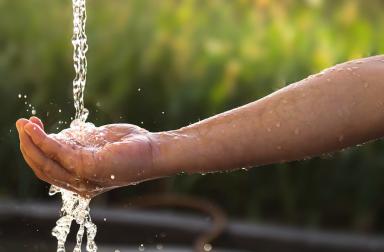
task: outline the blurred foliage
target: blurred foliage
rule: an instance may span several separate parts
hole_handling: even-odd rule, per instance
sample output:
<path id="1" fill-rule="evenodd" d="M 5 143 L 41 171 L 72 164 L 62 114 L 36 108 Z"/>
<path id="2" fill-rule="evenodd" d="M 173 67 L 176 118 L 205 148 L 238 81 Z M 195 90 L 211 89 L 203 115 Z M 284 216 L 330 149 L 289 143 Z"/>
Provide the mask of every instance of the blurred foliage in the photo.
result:
<path id="1" fill-rule="evenodd" d="M 174 129 L 262 97 L 288 84 L 334 64 L 355 58 L 384 53 L 384 34 L 381 30 L 384 24 L 383 0 L 353 0 L 324 1 L 320 0 L 141 0 L 88 0 L 89 74 L 85 100 L 91 112 L 90 120 L 98 124 L 121 122 L 135 123 L 153 131 Z M 183 176 L 143 184 L 138 186 L 109 193 L 98 200 L 116 204 L 128 203 L 128 197 L 148 192 L 171 191 L 207 197 L 220 204 L 233 216 L 258 220 L 314 227 L 327 227 L 353 230 L 363 232 L 384 232 L 384 201 L 380 195 L 384 190 L 384 145 L 380 141 L 336 154 L 330 158 L 322 158 L 231 173 L 200 176 Z M 2 104 L 0 130 L 0 161 L 2 172 L 0 179 L 0 197 L 35 198 L 46 198 L 46 185 L 37 180 L 26 166 L 19 153 L 14 123 L 17 118 L 30 115 L 29 102 L 37 108 L 38 115 L 46 121 L 49 131 L 56 132 L 66 126 L 73 114 L 71 81 L 73 77 L 71 36 L 72 28 L 72 8 L 70 0 L 30 0 L 26 1 L 0 0 L 0 99 Z M 29 97 L 19 99 L 19 93 Z"/>

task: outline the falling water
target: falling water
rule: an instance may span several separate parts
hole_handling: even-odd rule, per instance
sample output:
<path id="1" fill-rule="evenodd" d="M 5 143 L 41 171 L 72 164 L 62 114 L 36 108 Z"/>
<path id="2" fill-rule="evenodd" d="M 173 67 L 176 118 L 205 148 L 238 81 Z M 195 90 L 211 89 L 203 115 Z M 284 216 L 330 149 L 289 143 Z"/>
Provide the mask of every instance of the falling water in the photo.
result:
<path id="1" fill-rule="evenodd" d="M 88 49 L 86 31 L 85 33 L 86 17 L 86 4 L 85 0 L 73 0 L 74 26 L 73 37 L 72 42 L 74 49 L 74 53 L 73 57 L 74 61 L 74 66 L 76 74 L 73 84 L 74 103 L 76 111 L 76 119 L 82 121 L 80 122 L 85 122 L 88 116 L 89 112 L 84 106 L 84 90 L 86 82 L 87 68 L 87 64 L 86 53 Z"/>
<path id="2" fill-rule="evenodd" d="M 90 200 L 75 193 L 52 185 L 49 194 L 52 195 L 59 193 L 61 194 L 63 204 L 61 210 L 61 216 L 51 234 L 56 237 L 58 241 L 57 252 L 65 252 L 65 246 L 66 240 L 71 228 L 73 220 L 79 225 L 74 252 L 80 252 L 85 231 L 87 236 L 87 241 L 86 250 L 90 252 L 97 252 L 97 247 L 94 241 L 97 230 L 96 225 L 92 223 L 89 206 Z M 73 60 L 74 58 L 74 66 L 76 75 L 73 84 L 74 104 L 76 112 L 75 119 L 72 123 L 71 128 L 65 131 L 71 131 L 77 133 L 71 135 L 77 138 L 81 138 L 82 130 L 93 126 L 86 122 L 89 112 L 84 106 L 84 89 L 86 84 L 87 64 L 86 53 L 88 49 L 86 31 L 85 33 L 86 19 L 86 0 L 72 0 L 73 4 L 73 20 L 74 26 L 72 42 L 74 49 Z M 67 138 L 65 132 L 57 135 L 60 138 Z M 80 142 L 81 139 L 76 139 Z"/>

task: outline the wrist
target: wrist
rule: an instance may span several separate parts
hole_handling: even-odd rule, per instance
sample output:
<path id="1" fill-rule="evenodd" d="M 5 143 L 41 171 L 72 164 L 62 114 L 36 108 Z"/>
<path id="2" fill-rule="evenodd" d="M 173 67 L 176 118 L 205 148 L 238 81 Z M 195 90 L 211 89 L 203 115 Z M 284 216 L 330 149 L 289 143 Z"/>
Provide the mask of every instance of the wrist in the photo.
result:
<path id="1" fill-rule="evenodd" d="M 153 166 L 155 171 L 160 177 L 173 176 L 185 172 L 190 174 L 197 160 L 196 158 L 198 149 L 198 137 L 194 130 L 187 127 L 172 131 L 152 133 L 152 150 Z"/>

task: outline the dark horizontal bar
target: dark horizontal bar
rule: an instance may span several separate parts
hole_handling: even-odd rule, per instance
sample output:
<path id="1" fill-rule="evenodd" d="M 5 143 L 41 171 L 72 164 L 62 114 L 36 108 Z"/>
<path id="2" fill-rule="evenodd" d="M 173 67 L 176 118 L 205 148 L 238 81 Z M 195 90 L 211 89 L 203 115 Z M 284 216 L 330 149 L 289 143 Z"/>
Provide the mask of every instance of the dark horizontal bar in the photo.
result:
<path id="1" fill-rule="evenodd" d="M 380 237 L 351 234 L 336 233 L 277 226 L 251 224 L 234 221 L 230 221 L 227 230 L 214 244 L 218 246 L 228 248 L 232 251 L 259 251 L 288 252 L 292 251 L 299 252 L 366 252 L 373 251 L 377 252 L 384 251 L 384 239 Z M 132 244 L 149 243 L 156 244 L 156 242 L 186 246 L 191 246 L 196 238 L 211 227 L 209 219 L 201 216 L 175 213 L 173 212 L 136 209 L 115 209 L 95 207 L 91 210 L 92 217 L 99 228 L 97 239 L 100 244 Z M 50 231 L 58 217 L 59 209 L 59 204 L 14 202 L 10 201 L 0 201 L 0 240 L 17 238 L 18 234 L 22 233 L 26 226 L 38 226 L 40 232 L 27 232 L 29 238 L 48 241 L 54 245 L 54 241 L 50 236 Z M 24 223 L 18 225 L 18 221 Z"/>

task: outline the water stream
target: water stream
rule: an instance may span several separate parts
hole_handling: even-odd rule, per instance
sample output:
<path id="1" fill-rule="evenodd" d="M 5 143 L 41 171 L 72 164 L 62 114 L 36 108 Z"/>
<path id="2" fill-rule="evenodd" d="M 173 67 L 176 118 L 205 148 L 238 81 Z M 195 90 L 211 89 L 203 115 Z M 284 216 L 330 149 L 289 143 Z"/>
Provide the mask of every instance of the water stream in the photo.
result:
<path id="1" fill-rule="evenodd" d="M 86 22 L 86 0 L 72 0 L 73 8 L 73 34 L 72 43 L 74 48 L 74 52 L 73 56 L 75 72 L 76 74 L 73 83 L 74 105 L 76 110 L 75 119 L 71 124 L 71 128 L 59 133 L 57 136 L 64 139 L 68 136 L 64 133 L 70 131 L 76 133 L 71 135 L 76 137 L 77 141 L 82 142 L 82 129 L 94 126 L 86 122 L 89 112 L 84 106 L 84 89 L 86 84 L 87 66 L 87 62 L 86 53 L 88 49 L 86 31 L 85 32 Z M 86 250 L 90 252 L 97 252 L 97 247 L 94 240 L 97 230 L 96 226 L 91 220 L 89 204 L 90 200 L 70 191 L 52 185 L 49 192 L 51 196 L 60 192 L 62 200 L 61 216 L 52 231 L 52 235 L 56 237 L 58 241 L 57 252 L 66 252 L 65 244 L 73 222 L 75 221 L 79 226 L 76 238 L 76 244 L 73 252 L 80 252 L 84 235 L 86 233 L 87 239 Z"/>

